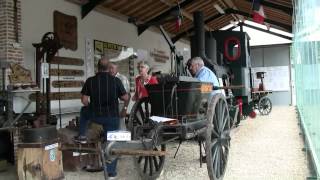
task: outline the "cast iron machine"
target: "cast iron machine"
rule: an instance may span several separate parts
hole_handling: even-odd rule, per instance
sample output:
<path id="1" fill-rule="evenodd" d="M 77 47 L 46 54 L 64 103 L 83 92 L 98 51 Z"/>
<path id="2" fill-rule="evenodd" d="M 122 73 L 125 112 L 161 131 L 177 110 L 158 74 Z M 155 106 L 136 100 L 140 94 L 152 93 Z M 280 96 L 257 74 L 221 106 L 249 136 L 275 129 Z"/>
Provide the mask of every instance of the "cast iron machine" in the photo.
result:
<path id="1" fill-rule="evenodd" d="M 260 114 L 263 115 L 267 115 L 271 112 L 272 108 L 272 104 L 271 100 L 267 96 L 273 92 L 270 90 L 266 90 L 264 84 L 263 80 L 266 73 L 267 72 L 256 72 L 256 76 L 258 80 L 259 78 L 261 82 L 260 82 L 257 90 L 253 88 L 252 91 L 252 102 L 255 109 L 259 110 Z"/>
<path id="2" fill-rule="evenodd" d="M 173 55 L 173 59 L 176 59 L 175 69 L 171 75 L 162 75 L 159 79 L 159 84 L 153 85 L 147 85 L 149 97 L 136 101 L 130 113 L 128 127 L 131 131 L 132 135 L 132 141 L 126 142 L 120 142 L 114 141 L 107 144 L 105 151 L 107 159 L 111 159 L 116 157 L 116 155 L 127 154 L 135 155 L 135 163 L 138 169 L 142 179 L 156 179 L 160 174 L 164 166 L 166 145 L 169 141 L 176 141 L 180 142 L 191 139 L 194 139 L 199 142 L 200 152 L 200 167 L 202 162 L 202 148 L 205 147 L 206 160 L 209 178 L 213 180 L 223 179 L 226 169 L 231 139 L 230 134 L 232 128 L 240 122 L 240 117 L 242 114 L 246 115 L 253 111 L 253 107 L 251 101 L 251 90 L 252 86 L 250 72 L 249 38 L 247 34 L 242 32 L 224 31 L 204 32 L 203 14 L 199 12 L 194 13 L 195 30 L 195 34 L 191 39 L 191 57 L 200 56 L 204 61 L 206 66 L 213 70 L 222 83 L 221 87 L 215 87 L 211 84 L 206 82 L 201 82 L 194 78 L 190 77 L 183 66 L 183 61 L 175 52 L 175 48 L 169 37 L 160 25 L 160 30 L 168 43 Z M 155 122 L 154 116 L 159 117 L 171 118 L 169 122 Z M 220 93 L 210 96 L 211 91 L 221 89 L 224 93 Z"/>

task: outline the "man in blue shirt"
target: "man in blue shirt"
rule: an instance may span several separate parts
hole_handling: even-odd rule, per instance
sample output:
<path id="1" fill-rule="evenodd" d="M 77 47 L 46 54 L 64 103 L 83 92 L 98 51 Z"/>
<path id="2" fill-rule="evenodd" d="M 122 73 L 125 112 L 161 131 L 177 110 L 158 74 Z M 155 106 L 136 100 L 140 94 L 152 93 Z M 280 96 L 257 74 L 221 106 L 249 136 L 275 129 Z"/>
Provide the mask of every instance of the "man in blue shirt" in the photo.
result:
<path id="1" fill-rule="evenodd" d="M 193 77 L 194 77 L 203 82 L 208 82 L 213 84 L 213 86 L 218 87 L 220 86 L 217 76 L 208 68 L 204 66 L 204 63 L 201 57 L 195 57 L 191 59 L 187 63 L 189 71 Z M 213 90 L 208 99 L 209 102 L 216 93 L 222 93 L 221 90 Z M 201 159 L 202 162 L 206 163 L 206 156 L 202 156 Z"/>
<path id="2" fill-rule="evenodd" d="M 204 63 L 201 57 L 195 57 L 188 61 L 189 66 L 190 67 L 188 67 L 191 74 L 191 75 L 199 80 L 204 82 L 208 82 L 213 84 L 213 86 L 218 87 L 220 86 L 219 83 L 218 79 L 214 73 L 208 68 L 204 66 Z M 213 91 L 212 92 L 210 98 L 214 95 L 218 93 L 221 93 L 221 90 L 215 90 Z"/>

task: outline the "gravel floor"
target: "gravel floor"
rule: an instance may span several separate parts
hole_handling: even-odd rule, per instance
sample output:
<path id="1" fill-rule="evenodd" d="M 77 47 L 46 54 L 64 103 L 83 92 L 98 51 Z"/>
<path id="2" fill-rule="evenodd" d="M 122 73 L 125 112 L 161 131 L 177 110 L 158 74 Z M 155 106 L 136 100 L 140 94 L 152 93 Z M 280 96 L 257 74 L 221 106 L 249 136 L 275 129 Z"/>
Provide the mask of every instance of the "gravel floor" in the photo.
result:
<path id="1" fill-rule="evenodd" d="M 306 156 L 302 150 L 303 146 L 302 138 L 298 135 L 300 131 L 298 126 L 294 107 L 280 107 L 273 107 L 272 113 L 268 116 L 257 116 L 257 118 L 244 120 L 239 127 L 233 130 L 231 144 L 231 148 L 229 156 L 229 162 L 224 180 L 304 180 L 309 176 L 309 172 L 307 164 Z M 189 141 L 183 142 L 175 159 L 172 158 L 178 145 L 177 143 L 172 143 L 167 146 L 169 155 L 166 158 L 166 164 L 159 180 L 208 180 L 206 163 L 200 169 L 199 158 L 199 148 L 196 142 Z M 129 157 L 122 157 L 119 162 L 118 167 L 118 179 L 129 180 L 139 180 L 139 177 L 133 166 L 133 160 Z M 103 179 L 103 173 L 72 172 L 65 172 L 66 180 L 92 180 Z"/>

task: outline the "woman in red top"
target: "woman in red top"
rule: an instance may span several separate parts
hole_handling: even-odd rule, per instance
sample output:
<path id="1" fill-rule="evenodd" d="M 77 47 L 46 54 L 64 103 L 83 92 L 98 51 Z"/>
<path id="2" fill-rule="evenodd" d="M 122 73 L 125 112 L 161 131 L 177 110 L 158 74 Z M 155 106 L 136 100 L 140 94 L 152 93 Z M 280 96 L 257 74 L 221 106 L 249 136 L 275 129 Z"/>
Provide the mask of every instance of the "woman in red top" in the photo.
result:
<path id="1" fill-rule="evenodd" d="M 148 97 L 148 93 L 146 87 L 145 89 L 145 85 L 150 84 L 158 84 L 157 78 L 148 74 L 149 69 L 150 69 L 148 64 L 147 64 L 143 61 L 141 61 L 139 62 L 137 67 L 139 72 L 139 76 L 136 77 L 135 82 L 136 86 L 135 91 L 135 93 L 133 97 L 133 100 L 137 100 L 146 97 Z"/>

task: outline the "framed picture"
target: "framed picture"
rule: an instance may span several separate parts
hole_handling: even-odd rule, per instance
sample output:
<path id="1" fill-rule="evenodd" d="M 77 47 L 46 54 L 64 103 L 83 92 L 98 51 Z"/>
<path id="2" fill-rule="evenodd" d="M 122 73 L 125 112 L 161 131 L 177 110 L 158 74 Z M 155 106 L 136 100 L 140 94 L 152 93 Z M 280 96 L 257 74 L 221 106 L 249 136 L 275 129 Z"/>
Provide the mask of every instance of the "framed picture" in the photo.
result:
<path id="1" fill-rule="evenodd" d="M 58 11 L 54 11 L 54 31 L 58 36 L 60 41 L 64 48 L 73 50 L 73 51 L 77 50 L 77 18 L 74 16 L 67 15 Z"/>

